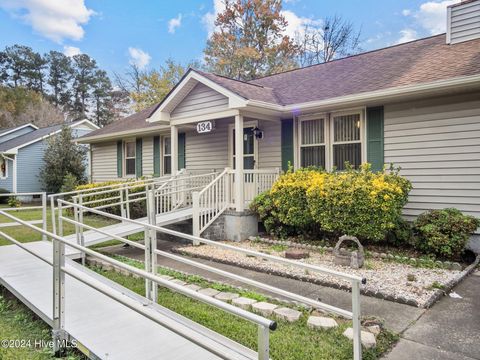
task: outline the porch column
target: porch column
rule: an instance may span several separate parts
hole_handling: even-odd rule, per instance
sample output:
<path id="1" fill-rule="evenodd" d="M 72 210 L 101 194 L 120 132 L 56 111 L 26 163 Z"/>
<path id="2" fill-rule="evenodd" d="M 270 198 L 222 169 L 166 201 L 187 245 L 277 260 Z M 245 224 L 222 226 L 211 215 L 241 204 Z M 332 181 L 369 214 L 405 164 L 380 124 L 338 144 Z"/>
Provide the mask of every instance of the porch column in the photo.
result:
<path id="1" fill-rule="evenodd" d="M 244 160 L 243 151 L 244 153 L 243 144 L 243 115 L 236 115 L 235 118 L 235 205 L 236 211 L 240 212 L 244 211 Z"/>
<path id="2" fill-rule="evenodd" d="M 178 170 L 178 129 L 176 125 L 172 125 L 171 128 L 171 174 L 175 176 Z"/>

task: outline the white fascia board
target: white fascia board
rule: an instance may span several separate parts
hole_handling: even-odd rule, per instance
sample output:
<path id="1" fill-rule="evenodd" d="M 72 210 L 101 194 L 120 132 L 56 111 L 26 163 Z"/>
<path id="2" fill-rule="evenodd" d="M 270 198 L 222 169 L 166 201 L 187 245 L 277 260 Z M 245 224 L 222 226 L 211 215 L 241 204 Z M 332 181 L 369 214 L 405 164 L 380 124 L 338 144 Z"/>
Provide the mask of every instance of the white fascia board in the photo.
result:
<path id="1" fill-rule="evenodd" d="M 89 120 L 87 119 L 83 119 L 85 120 L 82 120 L 70 125 L 69 124 L 65 124 L 68 125 L 72 128 L 74 128 L 76 127 L 84 124 L 88 126 L 94 130 L 96 130 L 100 128 L 100 127 L 95 124 Z"/>
<path id="2" fill-rule="evenodd" d="M 160 125 L 158 126 L 152 126 L 148 128 L 140 130 L 136 129 L 123 131 L 109 134 L 99 135 L 87 137 L 78 138 L 76 139 L 78 143 L 87 143 L 100 142 L 109 140 L 113 140 L 127 136 L 134 136 L 147 135 L 153 132 L 160 131 L 170 132 L 170 128 L 165 128 L 165 125 Z"/>
<path id="3" fill-rule="evenodd" d="M 154 112 L 147 120 L 147 121 L 151 122 L 163 120 L 170 120 L 169 112 L 164 110 L 168 104 L 171 99 L 175 98 L 189 81 L 196 81 L 201 83 L 207 86 L 221 94 L 229 98 L 229 108 L 233 108 L 244 107 L 247 103 L 247 99 L 240 96 L 220 85 L 203 76 L 192 70 L 172 92 L 168 96 L 158 108 Z"/>
<path id="4" fill-rule="evenodd" d="M 5 133 L 0 134 L 0 137 L 7 135 L 11 133 L 22 129 L 27 127 L 31 127 L 35 129 L 36 130 L 38 130 L 38 127 L 35 125 L 31 123 L 27 123 L 27 124 L 22 125 L 9 130 L 10 131 L 3 132 Z"/>

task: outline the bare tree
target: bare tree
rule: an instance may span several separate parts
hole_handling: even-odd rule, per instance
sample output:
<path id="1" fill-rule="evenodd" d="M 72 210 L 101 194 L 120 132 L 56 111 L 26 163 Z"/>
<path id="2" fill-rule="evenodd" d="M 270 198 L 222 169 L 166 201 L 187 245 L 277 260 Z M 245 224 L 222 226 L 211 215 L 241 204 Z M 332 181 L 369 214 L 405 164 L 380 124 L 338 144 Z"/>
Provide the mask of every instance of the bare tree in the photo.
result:
<path id="1" fill-rule="evenodd" d="M 357 31 L 352 23 L 337 15 L 331 17 L 327 17 L 318 23 L 318 25 L 310 23 L 305 26 L 302 32 L 297 33 L 295 41 L 300 50 L 298 53 L 298 63 L 302 66 L 307 66 L 331 61 L 337 58 L 355 54 L 361 52 L 360 44 L 361 28 Z"/>
<path id="2" fill-rule="evenodd" d="M 116 86 L 122 91 L 127 93 L 136 92 L 140 92 L 142 87 L 142 78 L 146 75 L 146 71 L 142 71 L 137 65 L 131 64 L 128 70 L 126 71 L 125 75 L 121 75 L 115 72 L 114 73 L 114 82 Z"/>

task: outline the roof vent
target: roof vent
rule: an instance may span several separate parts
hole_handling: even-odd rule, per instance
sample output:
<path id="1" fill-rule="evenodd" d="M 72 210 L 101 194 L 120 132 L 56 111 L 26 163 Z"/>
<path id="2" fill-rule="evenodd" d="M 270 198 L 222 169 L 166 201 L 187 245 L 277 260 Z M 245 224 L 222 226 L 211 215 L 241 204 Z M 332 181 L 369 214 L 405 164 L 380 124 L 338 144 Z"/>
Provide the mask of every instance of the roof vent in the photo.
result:
<path id="1" fill-rule="evenodd" d="M 447 33 L 446 38 L 447 44 L 454 44 L 462 42 L 480 38 L 480 0 L 465 0 L 457 4 L 452 5 L 447 8 Z"/>

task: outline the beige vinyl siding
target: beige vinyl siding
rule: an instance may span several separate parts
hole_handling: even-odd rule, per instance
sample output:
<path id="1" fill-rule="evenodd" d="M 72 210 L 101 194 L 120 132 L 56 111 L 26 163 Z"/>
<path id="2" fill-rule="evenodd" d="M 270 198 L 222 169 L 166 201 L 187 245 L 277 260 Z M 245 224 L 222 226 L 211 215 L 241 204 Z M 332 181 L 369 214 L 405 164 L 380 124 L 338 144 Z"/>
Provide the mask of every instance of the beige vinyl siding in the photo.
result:
<path id="1" fill-rule="evenodd" d="M 180 117 L 191 116 L 220 111 L 224 110 L 228 108 L 228 98 L 221 94 L 204 85 L 199 83 L 185 97 L 174 109 L 171 114 L 172 119 Z"/>
<path id="2" fill-rule="evenodd" d="M 257 165 L 259 169 L 276 168 L 281 169 L 281 124 L 280 120 L 275 122 L 271 121 L 259 121 L 259 128 L 264 131 L 264 138 L 259 140 L 258 141 L 258 163 Z"/>
<path id="3" fill-rule="evenodd" d="M 480 93 L 465 95 L 459 95 L 385 106 L 385 162 L 394 164 L 402 168 L 401 173 L 412 181 L 414 187 L 404 210 L 404 214 L 411 218 L 429 209 L 441 209 L 447 207 L 455 207 L 468 214 L 480 217 Z"/>
<path id="4" fill-rule="evenodd" d="M 185 147 L 186 165 L 186 169 L 190 171 L 206 171 L 216 170 L 221 171 L 228 166 L 228 124 L 233 123 L 233 120 L 229 119 L 221 119 L 216 121 L 215 129 L 211 133 L 199 134 L 194 130 L 186 132 Z"/>
<path id="5" fill-rule="evenodd" d="M 186 133 L 186 169 L 192 171 L 214 170 L 221 171 L 226 167 L 231 166 L 229 155 L 229 148 L 232 144 L 228 145 L 229 138 L 228 129 L 230 124 L 234 123 L 234 119 L 218 119 L 216 123 L 214 131 L 206 134 L 198 134 L 194 129 Z M 258 127 L 264 131 L 264 139 L 257 140 L 258 158 L 257 169 L 276 168 L 281 168 L 281 125 L 280 120 L 277 122 L 259 120 Z M 245 122 L 250 122 L 255 119 L 245 119 Z"/>
<path id="6" fill-rule="evenodd" d="M 450 39 L 450 43 L 453 44 L 464 41 L 475 39 L 480 37 L 480 2 L 473 2 L 456 6 L 451 8 Z"/>
<path id="7" fill-rule="evenodd" d="M 149 177 L 153 176 L 154 171 L 153 160 L 153 137 L 144 137 L 142 143 L 142 168 L 143 176 L 145 176 Z"/>
<path id="8" fill-rule="evenodd" d="M 113 180 L 117 180 L 117 148 L 116 141 L 108 142 L 95 144 L 91 144 L 92 182 L 99 182 Z"/>

